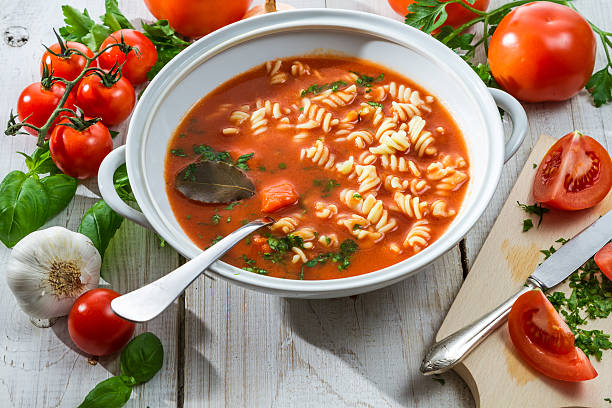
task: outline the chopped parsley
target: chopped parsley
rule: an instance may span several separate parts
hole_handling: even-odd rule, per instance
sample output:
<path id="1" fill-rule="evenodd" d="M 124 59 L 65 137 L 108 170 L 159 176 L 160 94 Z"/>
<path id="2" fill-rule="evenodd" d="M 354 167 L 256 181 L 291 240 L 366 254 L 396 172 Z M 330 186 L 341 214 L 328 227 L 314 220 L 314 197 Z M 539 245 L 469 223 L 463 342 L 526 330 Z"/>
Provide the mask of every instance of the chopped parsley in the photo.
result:
<path id="1" fill-rule="evenodd" d="M 543 219 L 544 214 L 549 212 L 550 210 L 546 208 L 542 207 L 542 205 L 538 203 L 532 204 L 534 205 L 529 205 L 523 204 L 518 201 L 517 202 L 518 206 L 522 209 L 528 214 L 533 214 L 538 216 L 539 218 L 538 223 L 538 227 L 540 226 Z"/>
<path id="2" fill-rule="evenodd" d="M 259 165 L 258 170 L 264 172 L 266 171 L 266 167 L 264 166 L 260 166 Z"/>
<path id="3" fill-rule="evenodd" d="M 179 157 L 187 157 L 187 154 L 185 154 L 184 150 L 179 148 L 180 149 L 171 149 L 170 152 L 172 154 Z"/>
<path id="4" fill-rule="evenodd" d="M 354 224 L 352 230 L 353 228 L 353 231 L 359 230 L 363 229 L 363 226 L 358 224 Z"/>
<path id="5" fill-rule="evenodd" d="M 226 223 L 230 223 L 231 221 L 231 216 L 228 216 L 226 220 Z"/>
<path id="6" fill-rule="evenodd" d="M 223 237 L 222 235 L 218 235 L 213 239 L 212 239 L 210 244 L 206 249 L 210 248 L 211 247 L 217 243 L 224 238 Z"/>
<path id="7" fill-rule="evenodd" d="M 195 169 L 195 165 L 192 163 L 188 165 L 184 175 L 183 178 L 184 180 L 188 180 L 195 181 L 196 179 L 194 174 L 193 173 Z"/>
<path id="8" fill-rule="evenodd" d="M 189 215 L 186 215 L 186 219 L 189 220 L 191 219 L 191 215 L 187 214 Z"/>
<path id="9" fill-rule="evenodd" d="M 284 237 L 274 237 L 272 236 L 268 237 L 267 242 L 272 252 L 267 252 L 263 254 L 263 258 L 270 261 L 274 263 L 284 263 L 284 256 L 290 252 L 292 247 L 303 248 L 304 241 L 301 237 L 290 234 Z"/>
<path id="10" fill-rule="evenodd" d="M 360 199 L 363 197 L 358 193 L 354 193 L 352 197 L 356 199 Z"/>
<path id="11" fill-rule="evenodd" d="M 346 270 L 350 264 L 351 258 L 359 248 L 358 244 L 349 238 L 341 243 L 339 252 L 330 252 L 321 254 L 305 263 L 305 267 L 314 267 L 319 263 L 324 264 L 330 261 L 338 263 L 338 270 Z"/>
<path id="12" fill-rule="evenodd" d="M 213 224 L 219 224 L 221 217 L 219 214 L 214 214 L 211 218 L 212 225 Z"/>
<path id="13" fill-rule="evenodd" d="M 184 138 L 187 136 L 185 135 L 187 134 L 181 133 L 177 136 L 180 138 Z"/>
<path id="14" fill-rule="evenodd" d="M 278 164 L 278 168 L 283 170 L 287 168 L 287 167 L 286 163 L 282 162 Z"/>
<path id="15" fill-rule="evenodd" d="M 314 179 L 313 182 L 314 186 L 319 187 L 322 189 L 322 194 L 323 192 L 322 198 L 328 197 L 335 188 L 340 186 L 340 182 L 339 184 L 335 179 Z"/>
<path id="16" fill-rule="evenodd" d="M 231 164 L 241 169 L 246 171 L 251 170 L 247 163 L 254 155 L 254 153 L 245 154 L 240 156 L 235 162 L 230 153 L 226 151 L 217 151 L 213 148 L 204 144 L 199 145 L 193 145 L 193 150 L 195 154 L 200 156 L 199 160 L 205 160 L 223 162 Z"/>
<path id="17" fill-rule="evenodd" d="M 527 232 L 528 231 L 533 227 L 533 223 L 531 219 L 529 218 L 523 220 L 523 232 Z"/>
<path id="18" fill-rule="evenodd" d="M 536 163 L 533 163 L 533 169 L 536 169 L 538 166 Z"/>
<path id="19" fill-rule="evenodd" d="M 605 401 L 609 403 L 612 404 L 612 399 L 610 398 L 604 398 L 604 402 Z"/>
<path id="20" fill-rule="evenodd" d="M 378 107 L 382 108 L 383 107 L 382 103 L 370 101 L 368 101 L 367 104 L 374 107 Z M 365 91 L 368 92 L 370 91 Z"/>
<path id="21" fill-rule="evenodd" d="M 608 318 L 612 312 L 612 282 L 603 275 L 592 257 L 579 269 L 568 277 L 570 287 L 572 291 L 568 298 L 563 292 L 557 291 L 546 296 L 555 308 L 563 317 L 575 336 L 575 345 L 584 351 L 588 355 L 595 356 L 597 360 L 601 359 L 603 350 L 612 350 L 612 344 L 609 335 L 600 330 L 587 330 L 581 327 L 590 319 Z M 540 251 L 548 258 L 556 250 L 552 245 L 549 249 Z M 556 241 L 563 244 L 568 241 L 562 238 Z"/>
<path id="22" fill-rule="evenodd" d="M 326 83 L 321 85 L 315 84 L 310 85 L 309 87 L 301 92 L 300 96 L 303 97 L 309 94 L 315 95 L 329 89 L 333 92 L 337 92 L 341 86 L 346 86 L 347 84 L 345 81 L 340 80 L 329 83 Z"/>
<path id="23" fill-rule="evenodd" d="M 382 81 L 384 77 L 384 75 L 382 72 L 378 77 L 374 77 L 363 74 L 361 74 L 355 71 L 349 71 L 352 73 L 358 76 L 358 77 L 355 81 L 356 84 L 363 87 L 370 88 L 372 87 L 373 83 Z"/>
<path id="24" fill-rule="evenodd" d="M 226 210 L 231 210 L 235 207 L 241 204 L 241 202 L 239 201 L 237 201 L 235 202 L 231 203 L 227 206 L 223 208 Z"/>
<path id="25" fill-rule="evenodd" d="M 243 254 L 242 257 L 246 265 L 246 266 L 242 268 L 244 270 L 255 273 L 265 275 L 269 274 L 268 273 L 268 271 L 264 269 L 259 267 L 256 265 L 256 261 L 247 257 L 247 256 Z"/>

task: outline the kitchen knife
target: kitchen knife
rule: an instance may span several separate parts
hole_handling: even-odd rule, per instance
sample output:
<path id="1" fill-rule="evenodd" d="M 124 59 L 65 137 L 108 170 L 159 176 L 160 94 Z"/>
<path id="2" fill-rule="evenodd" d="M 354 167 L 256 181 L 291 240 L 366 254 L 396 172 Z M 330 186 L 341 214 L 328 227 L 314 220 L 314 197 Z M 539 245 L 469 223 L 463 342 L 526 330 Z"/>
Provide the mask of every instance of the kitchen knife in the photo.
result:
<path id="1" fill-rule="evenodd" d="M 596 221 L 560 248 L 541 264 L 536 269 L 528 279 L 520 291 L 493 310 L 468 326 L 452 334 L 431 346 L 428 350 L 419 370 L 425 375 L 438 374 L 446 371 L 453 367 L 465 358 L 476 346 L 505 321 L 510 310 L 517 298 L 526 292 L 537 288 L 546 291 L 560 283 L 580 267 L 612 238 L 612 210 Z"/>

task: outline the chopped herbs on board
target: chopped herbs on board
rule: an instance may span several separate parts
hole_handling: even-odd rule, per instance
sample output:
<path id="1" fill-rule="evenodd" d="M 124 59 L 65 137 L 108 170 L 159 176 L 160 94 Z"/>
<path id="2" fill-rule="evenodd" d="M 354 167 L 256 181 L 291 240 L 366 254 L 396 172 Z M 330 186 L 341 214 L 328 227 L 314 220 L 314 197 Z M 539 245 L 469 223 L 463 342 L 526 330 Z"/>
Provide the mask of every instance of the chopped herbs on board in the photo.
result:
<path id="1" fill-rule="evenodd" d="M 542 207 L 542 205 L 538 203 L 531 205 L 524 204 L 517 201 L 517 205 L 522 209 L 528 214 L 533 214 L 539 217 L 538 222 L 538 228 L 541 224 L 543 219 L 544 214 L 549 212 L 550 210 L 547 208 Z"/>
<path id="2" fill-rule="evenodd" d="M 523 232 L 527 232 L 528 231 L 533 227 L 533 223 L 531 219 L 529 218 L 523 220 Z"/>

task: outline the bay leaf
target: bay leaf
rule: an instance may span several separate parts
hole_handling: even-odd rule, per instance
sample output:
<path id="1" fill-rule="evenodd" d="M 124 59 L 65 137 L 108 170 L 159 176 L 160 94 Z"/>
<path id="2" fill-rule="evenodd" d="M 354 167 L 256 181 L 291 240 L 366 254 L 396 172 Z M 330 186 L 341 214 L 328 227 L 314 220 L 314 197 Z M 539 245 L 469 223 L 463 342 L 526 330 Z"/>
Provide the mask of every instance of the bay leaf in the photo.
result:
<path id="1" fill-rule="evenodd" d="M 204 160 L 189 164 L 177 174 L 175 181 L 175 188 L 185 196 L 192 200 L 204 203 L 228 203 L 252 197 L 255 193 L 255 188 L 253 183 L 244 172 L 235 166 L 225 162 Z"/>

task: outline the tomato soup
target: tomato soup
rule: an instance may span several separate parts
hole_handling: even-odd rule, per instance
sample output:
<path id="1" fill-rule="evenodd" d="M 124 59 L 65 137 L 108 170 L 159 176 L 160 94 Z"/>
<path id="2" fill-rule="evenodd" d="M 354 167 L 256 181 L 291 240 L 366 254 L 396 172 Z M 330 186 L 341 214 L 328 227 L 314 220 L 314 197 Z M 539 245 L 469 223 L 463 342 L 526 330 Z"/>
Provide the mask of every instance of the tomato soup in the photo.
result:
<path id="1" fill-rule="evenodd" d="M 294 279 L 332 279 L 359 275 L 393 265 L 425 249 L 444 233 L 461 208 L 469 178 L 469 160 L 461 131 L 441 103 L 416 84 L 395 72 L 365 60 L 325 56 L 306 56 L 270 61 L 223 83 L 197 103 L 185 116 L 168 145 L 165 172 L 168 198 L 177 220 L 192 241 L 203 250 L 248 221 L 269 215 L 277 221 L 271 228 L 257 232 L 233 248 L 223 259 L 247 273 L 259 273 L 274 277 Z M 241 168 L 255 185 L 255 194 L 250 198 L 223 204 L 204 204 L 181 194 L 174 185 L 178 173 L 199 160 L 222 160 Z"/>

